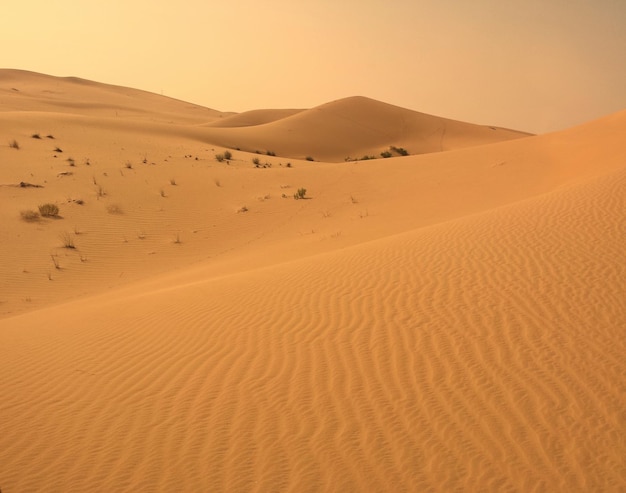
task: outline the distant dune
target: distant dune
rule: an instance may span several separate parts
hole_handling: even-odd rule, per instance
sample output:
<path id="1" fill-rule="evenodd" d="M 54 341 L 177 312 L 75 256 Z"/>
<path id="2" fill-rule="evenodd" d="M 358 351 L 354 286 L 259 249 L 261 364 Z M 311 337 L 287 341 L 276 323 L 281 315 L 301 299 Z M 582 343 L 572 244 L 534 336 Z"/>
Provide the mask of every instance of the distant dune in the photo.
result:
<path id="1" fill-rule="evenodd" d="M 561 132 L 538 136 L 438 118 L 357 96 L 305 110 L 257 110 L 238 114 L 224 113 L 142 91 L 15 70 L 0 70 L 0 486 L 3 492 L 90 491 L 626 491 L 626 359 L 626 110 Z M 391 146 L 406 149 L 410 155 L 379 156 Z M 59 214 L 42 218 L 38 206 L 56 206 Z M 369 155 L 379 159 L 344 162 Z M 305 199 L 293 197 L 303 187 Z"/>
<path id="2" fill-rule="evenodd" d="M 421 154 L 455 149 L 525 137 L 530 134 L 505 129 L 475 125 L 419 113 L 363 97 L 352 97 L 325 104 L 309 110 L 280 112 L 272 111 L 230 117 L 225 121 L 248 122 L 258 121 L 256 125 L 239 125 L 235 128 L 224 129 L 210 134 L 211 141 L 222 145 L 252 152 L 259 150 L 263 152 L 270 151 L 282 156 L 304 158 L 308 156 L 318 160 L 335 162 L 372 156 L 378 158 L 382 152 L 389 151 L 390 146 L 405 149 L 411 154 Z M 208 125 L 214 128 L 218 123 L 213 122 Z"/>

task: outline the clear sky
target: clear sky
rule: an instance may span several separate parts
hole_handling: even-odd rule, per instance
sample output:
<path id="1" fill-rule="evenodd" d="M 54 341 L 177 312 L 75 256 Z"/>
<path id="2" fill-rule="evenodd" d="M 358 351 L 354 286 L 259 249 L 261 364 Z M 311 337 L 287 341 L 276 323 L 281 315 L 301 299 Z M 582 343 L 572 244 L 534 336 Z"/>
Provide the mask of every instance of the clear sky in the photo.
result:
<path id="1" fill-rule="evenodd" d="M 241 111 L 264 108 L 306 108 L 347 96 L 362 95 L 419 111 L 477 123 L 498 125 L 535 132 L 557 130 L 626 108 L 626 0 L 176 0 L 31 0 L 3 5 L 0 21 L 0 67 L 30 70 L 60 76 L 69 75 L 151 91 L 225 111 Z"/>

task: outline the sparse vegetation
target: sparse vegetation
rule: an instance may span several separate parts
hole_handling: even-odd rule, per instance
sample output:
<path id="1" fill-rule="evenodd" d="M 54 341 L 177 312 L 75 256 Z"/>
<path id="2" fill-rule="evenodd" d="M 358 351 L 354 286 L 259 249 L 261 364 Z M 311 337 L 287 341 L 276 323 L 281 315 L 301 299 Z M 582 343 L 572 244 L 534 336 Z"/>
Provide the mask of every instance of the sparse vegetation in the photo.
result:
<path id="1" fill-rule="evenodd" d="M 384 151 L 379 155 L 384 158 L 388 158 L 392 157 L 392 153 L 388 151 Z"/>
<path id="2" fill-rule="evenodd" d="M 224 153 L 224 156 L 226 160 L 231 160 L 232 158 L 232 153 L 230 151 L 226 150 Z"/>
<path id="3" fill-rule="evenodd" d="M 223 162 L 225 159 L 225 155 L 223 154 L 216 154 L 215 157 L 218 162 Z"/>
<path id="4" fill-rule="evenodd" d="M 57 147 L 54 150 L 54 152 L 61 153 L 63 153 L 63 150 L 61 148 Z"/>
<path id="5" fill-rule="evenodd" d="M 252 159 L 252 163 L 256 166 L 258 167 L 260 164 L 260 159 L 257 157 L 256 157 Z"/>
<path id="6" fill-rule="evenodd" d="M 19 150 L 20 148 L 20 146 L 16 139 L 12 139 L 14 140 L 10 141 L 9 146 L 11 148 Z"/>
<path id="7" fill-rule="evenodd" d="M 46 136 L 46 138 L 54 140 L 55 138 L 53 135 L 49 134 Z"/>
<path id="8" fill-rule="evenodd" d="M 39 212 L 32 210 L 24 210 L 20 212 L 20 215 L 23 220 L 27 222 L 34 222 L 39 221 L 40 217 Z"/>
<path id="9" fill-rule="evenodd" d="M 50 203 L 46 203 L 38 206 L 39 213 L 40 213 L 42 217 L 58 217 L 59 211 L 58 205 Z"/>
<path id="10" fill-rule="evenodd" d="M 248 212 L 249 209 L 245 205 L 243 206 L 239 209 L 238 210 L 237 212 L 239 213 L 243 213 Z"/>
<path id="11" fill-rule="evenodd" d="M 34 139 L 41 139 L 41 137 L 39 133 L 36 133 L 31 135 L 31 137 Z"/>
<path id="12" fill-rule="evenodd" d="M 267 150 L 269 151 L 266 151 L 266 155 L 271 156 L 276 156 L 275 152 L 271 151 Z"/>
<path id="13" fill-rule="evenodd" d="M 71 157 L 70 156 L 67 160 L 67 161 L 69 165 L 69 166 L 74 167 L 75 165 L 75 160 Z"/>
<path id="14" fill-rule="evenodd" d="M 59 236 L 62 242 L 64 248 L 72 249 L 76 249 L 75 248 L 74 240 L 70 233 L 66 232 L 62 232 Z"/>
<path id="15" fill-rule="evenodd" d="M 409 154 L 407 150 L 406 149 L 393 146 L 392 147 L 391 145 L 390 150 L 402 156 L 408 156 Z"/>
<path id="16" fill-rule="evenodd" d="M 299 188 L 295 194 L 294 192 L 294 199 L 298 200 L 300 199 L 304 199 L 307 191 L 305 188 Z"/>
<path id="17" fill-rule="evenodd" d="M 308 161 L 315 161 L 313 157 L 311 156 L 307 156 L 306 159 Z"/>

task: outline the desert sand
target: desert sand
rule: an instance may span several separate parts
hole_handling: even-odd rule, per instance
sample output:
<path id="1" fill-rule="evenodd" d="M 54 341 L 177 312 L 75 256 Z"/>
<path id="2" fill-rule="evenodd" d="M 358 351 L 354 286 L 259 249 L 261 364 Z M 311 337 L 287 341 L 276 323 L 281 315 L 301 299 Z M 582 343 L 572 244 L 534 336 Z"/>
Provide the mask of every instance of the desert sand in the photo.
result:
<path id="1" fill-rule="evenodd" d="M 354 96 L 310 109 L 270 109 L 231 114 L 129 88 L 13 70 L 0 70 L 0 487 L 2 492 L 183 491 L 356 491 L 553 491 L 626 491 L 626 110 L 561 132 L 542 135 L 449 120 Z M 58 216 L 24 219 L 23 214 L 49 202 L 59 207 Z M 305 199 L 293 199 L 299 188 L 306 188 Z"/>

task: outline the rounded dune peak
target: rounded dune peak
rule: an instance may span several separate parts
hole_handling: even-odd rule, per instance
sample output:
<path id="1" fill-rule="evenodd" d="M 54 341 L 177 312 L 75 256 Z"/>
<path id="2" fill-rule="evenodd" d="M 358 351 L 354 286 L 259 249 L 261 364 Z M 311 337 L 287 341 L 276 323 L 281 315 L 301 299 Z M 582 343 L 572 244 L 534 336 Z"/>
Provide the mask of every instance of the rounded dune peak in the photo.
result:
<path id="1" fill-rule="evenodd" d="M 265 110 L 264 119 L 256 120 L 263 125 L 235 125 L 211 124 L 222 128 L 210 134 L 219 145 L 231 146 L 236 142 L 236 147 L 253 152 L 257 149 L 271 149 L 280 156 L 298 158 L 310 156 L 317 160 L 336 162 L 366 158 L 380 158 L 382 153 L 389 153 L 391 147 L 398 148 L 410 154 L 422 154 L 445 151 L 526 137 L 532 134 L 517 131 L 456 121 L 411 110 L 362 96 L 352 96 L 325 103 L 307 110 L 281 113 L 276 110 Z M 237 122 L 244 120 L 253 121 L 255 115 L 250 112 L 230 118 Z M 228 126 L 240 128 L 223 128 Z"/>

